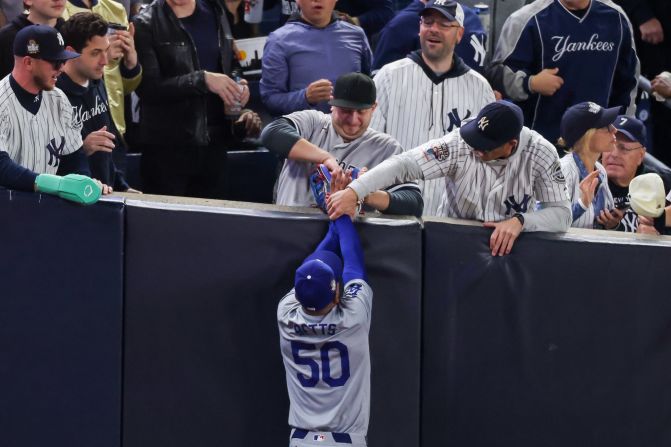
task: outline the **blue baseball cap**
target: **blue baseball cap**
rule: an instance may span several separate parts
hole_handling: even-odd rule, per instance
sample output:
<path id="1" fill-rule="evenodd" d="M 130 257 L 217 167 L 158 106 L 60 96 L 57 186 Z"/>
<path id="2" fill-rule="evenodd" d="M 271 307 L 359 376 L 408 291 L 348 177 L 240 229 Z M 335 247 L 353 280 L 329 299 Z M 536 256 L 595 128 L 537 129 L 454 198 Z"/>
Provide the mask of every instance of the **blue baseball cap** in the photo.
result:
<path id="1" fill-rule="evenodd" d="M 294 284 L 295 296 L 302 306 L 311 311 L 319 311 L 328 305 L 335 297 L 337 283 L 341 280 L 343 266 L 341 258 L 335 253 L 328 251 L 317 251 L 308 257 L 296 271 Z"/>
<path id="2" fill-rule="evenodd" d="M 457 22 L 462 28 L 464 25 L 464 12 L 462 6 L 454 0 L 430 0 L 425 6 L 423 10 L 419 13 L 422 17 L 427 11 L 434 10 L 440 13 L 449 20 Z"/>
<path id="3" fill-rule="evenodd" d="M 619 113 L 620 107 L 604 108 L 593 102 L 582 102 L 568 108 L 563 114 L 560 125 L 560 135 L 568 147 L 573 147 L 578 140 L 590 129 L 599 129 L 613 124 Z"/>
<path id="4" fill-rule="evenodd" d="M 640 143 L 641 145 L 646 146 L 647 134 L 646 128 L 642 121 L 630 116 L 623 115 L 619 115 L 613 124 L 618 133 L 625 135 L 631 141 Z"/>
<path id="5" fill-rule="evenodd" d="M 79 53 L 69 51 L 65 50 L 65 45 L 63 37 L 55 28 L 45 25 L 32 25 L 22 28 L 15 36 L 13 51 L 15 56 L 26 56 L 51 61 L 62 61 L 79 57 Z"/>
<path id="6" fill-rule="evenodd" d="M 480 112 L 475 119 L 469 121 L 460 128 L 460 134 L 466 143 L 474 149 L 479 151 L 488 152 L 499 147 L 513 139 L 518 139 L 523 126 L 524 120 L 522 110 L 516 105 L 508 101 L 500 100 L 491 103 L 482 108 Z"/>

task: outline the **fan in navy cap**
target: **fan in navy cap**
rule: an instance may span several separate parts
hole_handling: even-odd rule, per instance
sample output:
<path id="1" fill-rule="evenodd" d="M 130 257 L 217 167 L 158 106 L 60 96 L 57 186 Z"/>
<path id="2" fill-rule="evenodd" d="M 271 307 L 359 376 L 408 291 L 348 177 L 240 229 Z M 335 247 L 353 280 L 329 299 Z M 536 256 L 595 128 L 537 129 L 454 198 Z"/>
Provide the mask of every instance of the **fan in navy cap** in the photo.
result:
<path id="1" fill-rule="evenodd" d="M 289 425 L 293 427 L 290 442 L 291 447 L 313 446 L 312 441 L 319 440 L 321 445 L 330 446 L 345 444 L 354 447 L 365 447 L 369 418 L 370 378 L 369 334 L 372 306 L 372 291 L 367 282 L 361 245 L 350 216 L 344 216 L 330 223 L 328 232 L 315 251 L 307 257 L 295 273 L 294 288 L 280 301 L 277 311 L 280 345 L 286 372 L 287 387 L 290 400 Z"/>
<path id="2" fill-rule="evenodd" d="M 583 102 L 568 108 L 562 118 L 560 125 L 560 137 L 558 145 L 571 151 L 561 159 L 561 165 L 566 181 L 567 189 L 572 202 L 573 227 L 585 228 L 612 229 L 618 225 L 623 215 L 621 211 L 615 209 L 612 194 L 608 186 L 606 169 L 598 161 L 602 156 L 615 148 L 615 128 L 613 124 L 619 112 L 619 107 L 604 108 L 593 102 Z"/>
<path id="3" fill-rule="evenodd" d="M 465 142 L 474 149 L 475 154 L 483 161 L 490 161 L 495 159 L 504 158 L 512 154 L 517 145 L 523 125 L 523 115 L 521 109 L 513 103 L 505 101 L 496 101 L 485 106 L 479 113 L 474 120 L 469 121 L 460 128 L 460 133 Z"/>
<path id="4" fill-rule="evenodd" d="M 608 185 L 613 197 L 615 208 L 623 210 L 624 215 L 616 229 L 620 231 L 631 232 L 645 232 L 657 235 L 657 231 L 653 226 L 652 219 L 641 217 L 630 207 L 630 185 L 633 179 L 643 174 L 655 172 L 647 167 L 644 163 L 646 156 L 646 144 L 647 138 L 645 125 L 636 118 L 620 114 L 615 120 L 614 125 L 617 131 L 616 136 L 617 141 L 614 150 L 604 153 L 601 161 L 607 173 L 608 179 Z M 665 179 L 665 191 L 669 192 L 669 181 Z"/>
<path id="5" fill-rule="evenodd" d="M 66 50 L 64 40 L 60 33 L 54 28 L 47 25 L 32 25 L 24 28 L 17 33 L 14 42 L 15 69 L 19 66 L 23 67 L 32 74 L 35 83 L 40 90 L 52 90 L 56 84 L 56 79 L 61 72 L 62 67 L 66 61 L 80 56 L 78 53 Z"/>
<path id="6" fill-rule="evenodd" d="M 459 3 L 453 0 L 431 0 L 426 5 L 424 9 L 420 13 L 421 18 L 428 15 L 430 11 L 437 11 L 450 21 L 455 22 L 462 28 L 464 25 L 464 13 L 463 9 Z"/>
<path id="7" fill-rule="evenodd" d="M 485 227 L 494 229 L 488 241 L 492 254 L 501 256 L 510 253 L 516 239 L 522 231 L 565 231 L 571 224 L 570 208 L 557 153 L 553 145 L 536 132 L 523 126 L 523 117 L 520 107 L 506 101 L 495 101 L 484 106 L 475 118 L 464 121 L 462 126 L 443 136 L 387 160 L 352 182 L 346 189 L 332 194 L 329 200 L 329 215 L 332 219 L 352 212 L 357 202 L 375 189 L 401 181 L 426 180 L 446 178 L 442 204 L 438 210 L 440 216 L 481 221 Z"/>

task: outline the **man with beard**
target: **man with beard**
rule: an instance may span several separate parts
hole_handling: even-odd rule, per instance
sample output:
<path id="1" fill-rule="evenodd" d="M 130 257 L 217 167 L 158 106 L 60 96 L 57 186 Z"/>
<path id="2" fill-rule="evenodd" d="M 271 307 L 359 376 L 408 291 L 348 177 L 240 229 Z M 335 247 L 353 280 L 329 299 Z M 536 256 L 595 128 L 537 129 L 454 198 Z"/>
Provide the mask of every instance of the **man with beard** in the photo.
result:
<path id="1" fill-rule="evenodd" d="M 476 115 L 486 105 L 495 100 L 494 93 L 485 79 L 478 73 L 468 67 L 453 50 L 464 34 L 463 22 L 464 18 L 463 7 L 453 0 L 435 0 L 428 3 L 422 12 L 419 33 L 421 49 L 412 53 L 407 58 L 383 66 L 375 77 L 378 105 L 371 123 L 372 129 L 389 134 L 397 140 L 406 151 L 430 140 L 438 138 L 460 127 L 462 120 Z M 451 198 L 447 194 L 446 184 L 450 179 L 440 178 L 420 182 L 424 204 L 424 215 L 437 216 Z"/>
<path id="2" fill-rule="evenodd" d="M 42 190 L 46 192 L 54 192 L 61 180 L 54 178 L 53 174 L 66 174 L 74 172 L 85 174 L 89 173 L 79 128 L 73 124 L 70 104 L 64 93 L 55 87 L 57 78 L 67 60 L 79 57 L 78 53 L 65 50 L 62 36 L 54 28 L 44 25 L 31 25 L 18 32 L 14 44 L 14 68 L 11 74 L 0 80 L 0 185 L 23 190 Z M 100 185 L 87 184 L 100 194 Z M 45 179 L 54 180 L 50 185 L 41 183 Z M 103 187 L 104 194 L 111 190 L 107 187 Z M 50 174 L 45 177 L 37 174 Z"/>

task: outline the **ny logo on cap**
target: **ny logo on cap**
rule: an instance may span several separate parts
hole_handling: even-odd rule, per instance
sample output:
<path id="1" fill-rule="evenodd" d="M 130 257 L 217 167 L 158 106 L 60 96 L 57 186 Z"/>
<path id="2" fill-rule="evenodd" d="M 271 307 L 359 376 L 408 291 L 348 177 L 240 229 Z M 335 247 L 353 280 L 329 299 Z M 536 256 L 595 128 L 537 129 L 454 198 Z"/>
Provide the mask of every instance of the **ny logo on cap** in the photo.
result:
<path id="1" fill-rule="evenodd" d="M 58 31 L 57 33 L 57 37 L 60 45 L 63 46 L 64 46 L 64 40 L 60 33 Z"/>
<path id="2" fill-rule="evenodd" d="M 478 121 L 478 129 L 479 127 L 481 131 L 484 131 L 487 126 L 489 125 L 489 121 L 487 117 L 485 116 Z"/>
<path id="3" fill-rule="evenodd" d="M 37 44 L 35 40 L 31 39 L 28 42 L 27 46 L 27 50 L 29 54 L 38 54 L 39 52 L 39 45 Z"/>
<path id="4" fill-rule="evenodd" d="M 597 104 L 592 102 L 588 102 L 588 109 L 590 113 L 597 114 L 601 109 L 601 107 Z"/>
<path id="5" fill-rule="evenodd" d="M 447 0 L 436 0 L 434 4 L 440 6 L 445 6 L 447 2 Z"/>

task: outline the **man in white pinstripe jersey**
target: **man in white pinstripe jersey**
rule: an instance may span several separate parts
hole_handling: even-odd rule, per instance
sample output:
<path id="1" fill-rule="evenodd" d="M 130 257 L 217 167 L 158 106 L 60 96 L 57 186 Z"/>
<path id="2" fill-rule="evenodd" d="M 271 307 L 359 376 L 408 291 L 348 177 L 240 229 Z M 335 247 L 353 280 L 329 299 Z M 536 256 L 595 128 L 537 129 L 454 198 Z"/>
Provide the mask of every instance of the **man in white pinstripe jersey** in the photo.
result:
<path id="1" fill-rule="evenodd" d="M 444 216 L 483 221 L 485 227 L 494 229 L 489 242 L 493 255 L 509 254 L 516 239 L 522 231 L 544 231 L 559 232 L 566 231 L 572 223 L 571 207 L 557 153 L 553 145 L 536 132 L 524 127 L 522 111 L 517 105 L 504 101 L 498 101 L 485 106 L 475 119 L 467 121 L 460 129 L 456 129 L 447 135 L 387 160 L 353 182 L 344 190 L 334 193 L 329 200 L 329 217 L 333 219 L 352 211 L 358 201 L 371 192 L 395 182 L 446 177 L 450 179 L 448 188 L 451 198 Z"/>
<path id="2" fill-rule="evenodd" d="M 487 81 L 478 73 L 467 66 L 453 51 L 464 33 L 464 13 L 462 7 L 453 0 L 431 0 L 421 13 L 419 37 L 421 49 L 410 54 L 405 58 L 383 66 L 374 78 L 378 94 L 378 105 L 371 122 L 371 128 L 393 136 L 406 151 L 432 139 L 438 138 L 461 126 L 461 121 L 477 114 L 484 106 L 495 99 L 493 91 Z M 420 183 L 424 202 L 424 215 L 439 215 L 440 206 L 444 206 L 447 179 L 438 179 Z"/>
<path id="3" fill-rule="evenodd" d="M 75 173 L 89 175 L 88 161 L 84 152 L 80 127 L 73 122 L 71 105 L 64 93 L 55 86 L 57 78 L 67 60 L 78 57 L 78 53 L 65 50 L 63 38 L 58 31 L 48 25 L 31 25 L 19 31 L 14 42 L 14 70 L 0 81 L 0 151 L 6 152 L 12 161 L 38 174 Z M 87 148 L 90 153 L 100 150 L 107 150 L 103 147 Z M 103 192 L 109 192 L 109 188 L 105 187 Z"/>

